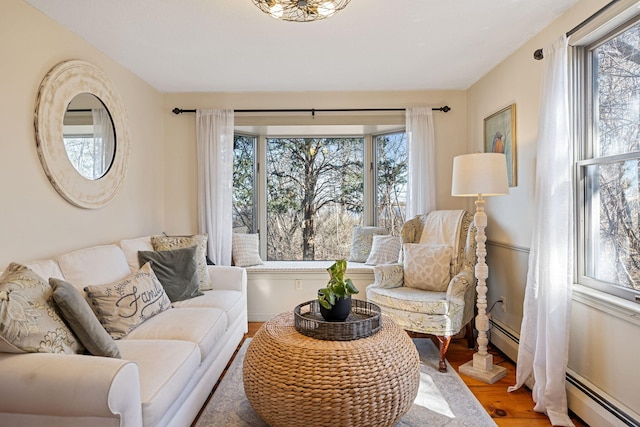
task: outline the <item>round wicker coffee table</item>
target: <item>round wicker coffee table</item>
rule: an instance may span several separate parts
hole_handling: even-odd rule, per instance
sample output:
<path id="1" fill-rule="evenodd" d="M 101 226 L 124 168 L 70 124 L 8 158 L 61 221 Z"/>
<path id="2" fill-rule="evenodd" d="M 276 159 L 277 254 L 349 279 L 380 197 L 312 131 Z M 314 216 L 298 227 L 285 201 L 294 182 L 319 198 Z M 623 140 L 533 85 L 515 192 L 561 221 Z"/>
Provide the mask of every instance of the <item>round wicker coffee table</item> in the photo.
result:
<path id="1" fill-rule="evenodd" d="M 391 426 L 410 409 L 418 392 L 419 378 L 419 355 L 410 337 L 390 319 L 384 315 L 382 328 L 375 335 L 352 341 L 334 341 L 320 340 L 298 333 L 294 326 L 293 312 L 286 312 L 276 316 L 262 325 L 250 343 L 243 364 L 243 377 L 245 393 L 252 407 L 272 427 L 304 426 L 309 427 L 342 426 L 367 427 Z"/>

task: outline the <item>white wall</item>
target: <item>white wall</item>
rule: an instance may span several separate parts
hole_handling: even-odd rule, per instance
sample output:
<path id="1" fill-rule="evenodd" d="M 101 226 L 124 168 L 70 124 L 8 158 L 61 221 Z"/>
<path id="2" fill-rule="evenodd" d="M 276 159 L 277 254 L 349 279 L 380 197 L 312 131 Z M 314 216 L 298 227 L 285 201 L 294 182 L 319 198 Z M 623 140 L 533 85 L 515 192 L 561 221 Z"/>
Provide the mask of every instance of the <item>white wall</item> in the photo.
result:
<path id="1" fill-rule="evenodd" d="M 438 184 L 437 204 L 439 209 L 460 209 L 466 207 L 466 200 L 450 196 L 452 163 L 453 156 L 466 153 L 466 94 L 462 91 L 416 91 L 412 92 L 390 92 L 258 93 L 199 93 L 165 94 L 163 107 L 166 180 L 165 185 L 166 189 L 165 222 L 167 232 L 174 233 L 197 232 L 197 182 L 195 132 L 195 114 L 174 115 L 171 110 L 176 107 L 186 109 L 222 108 L 239 109 L 290 109 L 373 108 L 402 108 L 422 106 L 437 107 L 448 105 L 453 109 L 448 113 L 434 112 L 434 124 L 436 136 L 436 172 Z"/>
<path id="2" fill-rule="evenodd" d="M 605 5 L 608 0 L 582 0 L 472 86 L 467 92 L 468 112 L 467 134 L 470 152 L 482 150 L 483 118 L 514 102 L 517 107 L 517 128 L 518 186 L 512 189 L 509 196 L 488 198 L 486 209 L 489 217 L 488 236 L 489 291 L 488 296 L 489 308 L 501 295 L 507 298 L 507 310 L 503 313 L 498 305 L 492 312 L 493 320 L 505 331 L 495 328 L 491 331 L 491 341 L 513 359 L 517 353 L 517 343 L 510 335 L 517 337 L 522 319 L 522 309 L 534 215 L 534 202 L 539 99 L 539 92 L 543 62 L 533 60 L 533 52 L 556 39 Z M 572 308 L 569 370 L 574 377 L 640 421 L 640 397 L 630 389 L 640 383 L 640 377 L 634 362 L 640 348 L 638 322 L 634 322 L 633 309 L 621 308 L 619 301 L 609 306 L 587 297 L 576 287 Z M 570 408 L 592 425 L 615 425 L 619 422 L 574 387 L 570 386 Z"/>
<path id="3" fill-rule="evenodd" d="M 161 231 L 163 222 L 162 137 L 161 94 L 130 72 L 31 6 L 20 0 L 3 0 L 0 4 L 0 124 L 0 271 L 11 261 L 23 261 L 50 256 L 81 247 Z M 86 210 L 71 205 L 56 192 L 49 182 L 38 158 L 35 141 L 33 120 L 36 96 L 43 77 L 56 64 L 67 59 L 81 59 L 94 64 L 105 72 L 122 98 L 129 117 L 131 145 L 128 174 L 119 195 L 104 209 Z"/>

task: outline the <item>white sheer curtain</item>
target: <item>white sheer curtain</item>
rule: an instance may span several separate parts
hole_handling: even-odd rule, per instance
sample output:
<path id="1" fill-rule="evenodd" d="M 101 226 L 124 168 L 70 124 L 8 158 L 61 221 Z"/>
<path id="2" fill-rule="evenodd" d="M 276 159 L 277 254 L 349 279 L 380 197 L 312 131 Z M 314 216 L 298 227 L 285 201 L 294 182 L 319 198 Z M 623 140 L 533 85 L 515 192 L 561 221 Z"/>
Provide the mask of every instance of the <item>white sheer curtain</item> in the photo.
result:
<path id="1" fill-rule="evenodd" d="M 540 118 L 537 148 L 537 161 L 535 203 L 535 218 L 523 310 L 524 314 L 520 335 L 515 386 L 508 388 L 512 391 L 533 380 L 532 396 L 535 403 L 534 410 L 547 414 L 553 426 L 574 426 L 568 415 L 565 381 L 568 358 L 569 327 L 573 276 L 573 206 L 572 181 L 573 151 L 570 135 L 570 125 L 568 97 L 568 69 L 567 40 L 565 36 L 544 48 L 544 65 L 541 94 Z"/>
<path id="2" fill-rule="evenodd" d="M 435 141 L 433 121 L 433 113 L 431 108 L 407 108 L 406 113 L 406 132 L 407 138 L 408 176 L 406 210 L 406 219 L 408 220 L 418 215 L 436 209 L 435 154 Z"/>
<path id="3" fill-rule="evenodd" d="M 94 140 L 93 167 L 93 179 L 97 179 L 103 176 L 111 165 L 115 151 L 115 138 L 113 125 L 111 117 L 105 108 L 92 109 L 93 130 Z"/>
<path id="4" fill-rule="evenodd" d="M 234 110 L 196 110 L 196 117 L 197 159 L 198 171 L 198 217 L 200 233 L 206 233 L 208 237 L 208 256 L 217 265 L 231 265 L 232 223 L 233 156 Z"/>

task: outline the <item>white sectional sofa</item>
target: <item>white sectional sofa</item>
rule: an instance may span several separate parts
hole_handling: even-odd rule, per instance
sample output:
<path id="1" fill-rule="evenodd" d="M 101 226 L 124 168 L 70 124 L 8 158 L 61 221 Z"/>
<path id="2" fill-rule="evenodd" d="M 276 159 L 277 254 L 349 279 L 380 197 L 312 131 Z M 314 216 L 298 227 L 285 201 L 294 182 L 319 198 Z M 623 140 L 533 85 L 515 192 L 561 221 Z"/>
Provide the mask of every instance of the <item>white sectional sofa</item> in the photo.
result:
<path id="1" fill-rule="evenodd" d="M 0 390 L 0 426 L 87 426 L 96 427 L 111 426 L 132 427 L 189 426 L 195 418 L 247 330 L 247 282 L 245 269 L 237 267 L 207 266 L 213 289 L 203 291 L 203 295 L 172 303 L 170 308 L 146 320 L 121 339 L 114 340 L 121 358 L 76 354 L 38 353 L 16 353 L 5 341 L 0 348 Z M 153 251 L 149 236 L 111 244 L 81 249 L 50 259 L 22 263 L 43 278 L 64 279 L 83 293 L 86 286 L 112 283 L 130 275 L 137 269 L 137 250 Z"/>

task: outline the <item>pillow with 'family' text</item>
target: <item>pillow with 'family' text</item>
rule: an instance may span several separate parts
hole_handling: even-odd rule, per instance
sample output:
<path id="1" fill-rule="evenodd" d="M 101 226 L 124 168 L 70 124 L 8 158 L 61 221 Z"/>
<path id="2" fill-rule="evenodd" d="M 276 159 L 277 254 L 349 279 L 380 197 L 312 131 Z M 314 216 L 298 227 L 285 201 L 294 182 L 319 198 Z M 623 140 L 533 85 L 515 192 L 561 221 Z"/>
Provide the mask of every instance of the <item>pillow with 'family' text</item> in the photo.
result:
<path id="1" fill-rule="evenodd" d="M 125 336 L 145 321 L 170 308 L 171 303 L 164 289 L 152 270 L 150 263 L 146 263 L 139 270 L 120 280 L 109 284 L 99 285 L 89 285 L 84 288 L 93 310 L 106 331 L 115 339 L 119 339 Z"/>

